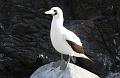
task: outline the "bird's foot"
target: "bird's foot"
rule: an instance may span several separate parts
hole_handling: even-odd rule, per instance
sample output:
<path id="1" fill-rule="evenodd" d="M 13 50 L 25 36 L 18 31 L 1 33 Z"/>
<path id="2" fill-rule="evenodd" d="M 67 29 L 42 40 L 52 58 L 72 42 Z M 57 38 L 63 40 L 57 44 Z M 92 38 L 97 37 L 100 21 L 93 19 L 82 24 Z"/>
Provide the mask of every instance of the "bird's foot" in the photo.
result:
<path id="1" fill-rule="evenodd" d="M 56 62 L 51 66 L 55 68 L 61 67 L 60 68 L 60 70 L 65 70 L 67 68 L 68 62 L 67 62 L 64 60 L 60 60 Z"/>
<path id="2" fill-rule="evenodd" d="M 64 59 L 64 61 L 61 61 L 60 68 L 60 70 L 65 70 L 67 68 L 68 62 L 67 63 Z"/>
<path id="3" fill-rule="evenodd" d="M 71 60 L 72 56 L 69 56 L 67 63 L 64 59 L 63 62 L 61 59 L 61 61 L 60 67 L 61 65 L 60 69 L 62 70 L 65 70 L 67 68 L 68 64 L 69 62 L 70 64 L 70 58 Z"/>
<path id="4" fill-rule="evenodd" d="M 70 61 L 70 59 L 73 57 L 69 56 L 67 63 L 63 58 L 63 55 L 61 55 L 61 60 L 60 60 L 55 63 L 54 63 L 52 67 L 56 68 L 60 67 L 60 70 L 65 70 L 67 68 L 68 64 Z"/>

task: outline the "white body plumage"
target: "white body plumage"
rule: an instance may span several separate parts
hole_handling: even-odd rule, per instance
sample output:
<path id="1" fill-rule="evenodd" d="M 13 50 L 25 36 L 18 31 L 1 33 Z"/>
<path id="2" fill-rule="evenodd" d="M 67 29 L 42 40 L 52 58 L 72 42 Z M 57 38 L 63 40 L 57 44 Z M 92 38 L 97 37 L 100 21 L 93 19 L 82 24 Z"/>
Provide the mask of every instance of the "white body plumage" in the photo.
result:
<path id="1" fill-rule="evenodd" d="M 74 51 L 72 47 L 70 46 L 66 40 L 72 41 L 73 42 L 80 46 L 82 46 L 82 44 L 79 38 L 79 36 L 78 38 L 75 34 L 64 27 L 63 24 L 64 19 L 63 18 L 63 14 L 62 10 L 58 7 L 54 7 L 52 8 L 51 9 L 51 10 L 45 12 L 45 14 L 49 14 L 53 15 L 52 24 L 51 22 L 51 27 L 50 36 L 53 47 L 60 53 L 72 56 L 80 57 L 89 59 L 87 56 L 82 53 L 78 53 Z"/>

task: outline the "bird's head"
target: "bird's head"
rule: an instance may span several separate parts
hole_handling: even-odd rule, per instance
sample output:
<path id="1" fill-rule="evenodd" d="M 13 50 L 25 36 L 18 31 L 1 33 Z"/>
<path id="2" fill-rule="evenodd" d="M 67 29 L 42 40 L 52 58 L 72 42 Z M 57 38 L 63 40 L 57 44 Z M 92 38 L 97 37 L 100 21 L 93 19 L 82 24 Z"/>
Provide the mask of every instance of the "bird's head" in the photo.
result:
<path id="1" fill-rule="evenodd" d="M 58 7 L 52 7 L 50 10 L 45 12 L 45 14 L 48 14 L 53 16 L 54 17 L 63 16 L 63 14 L 62 10 Z"/>

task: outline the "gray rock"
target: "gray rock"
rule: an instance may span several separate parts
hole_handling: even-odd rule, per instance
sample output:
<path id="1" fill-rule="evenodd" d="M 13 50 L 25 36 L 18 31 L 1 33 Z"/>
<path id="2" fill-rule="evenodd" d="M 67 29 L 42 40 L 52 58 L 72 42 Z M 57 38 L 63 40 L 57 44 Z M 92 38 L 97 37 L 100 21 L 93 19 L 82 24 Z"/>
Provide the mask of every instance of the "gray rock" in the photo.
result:
<path id="1" fill-rule="evenodd" d="M 101 78 L 99 77 L 95 74 L 86 70 L 71 63 L 68 63 L 67 67 L 65 68 L 67 69 L 60 69 L 67 64 L 66 63 L 65 61 L 61 62 L 62 61 L 58 61 L 56 62 L 52 62 L 43 66 L 39 68 L 32 74 L 30 78 Z"/>

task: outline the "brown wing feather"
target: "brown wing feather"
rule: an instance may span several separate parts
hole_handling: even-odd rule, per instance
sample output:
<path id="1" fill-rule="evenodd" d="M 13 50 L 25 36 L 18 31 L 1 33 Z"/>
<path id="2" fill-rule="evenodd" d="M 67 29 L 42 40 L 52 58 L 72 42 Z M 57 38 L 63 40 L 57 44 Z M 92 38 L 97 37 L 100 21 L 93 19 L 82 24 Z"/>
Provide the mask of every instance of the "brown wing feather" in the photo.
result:
<path id="1" fill-rule="evenodd" d="M 66 40 L 71 47 L 75 52 L 85 54 L 86 55 L 84 51 L 83 47 L 71 41 L 67 40 Z M 89 64 L 87 65 L 94 63 L 91 59 L 81 58 L 82 59 L 84 64 Z"/>
<path id="2" fill-rule="evenodd" d="M 79 53 L 83 53 L 84 55 L 84 51 L 83 47 L 71 41 L 67 40 L 66 39 L 67 42 L 75 52 Z"/>

